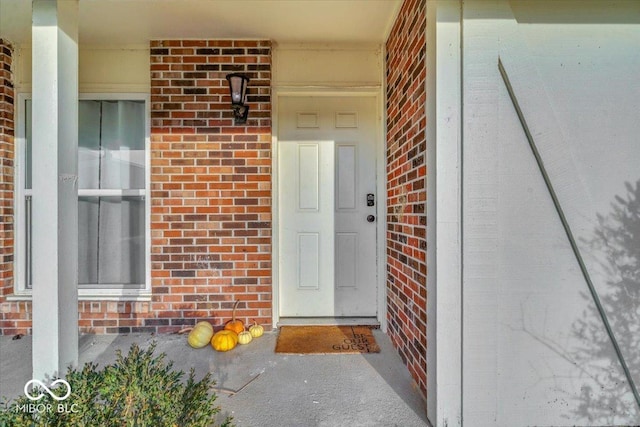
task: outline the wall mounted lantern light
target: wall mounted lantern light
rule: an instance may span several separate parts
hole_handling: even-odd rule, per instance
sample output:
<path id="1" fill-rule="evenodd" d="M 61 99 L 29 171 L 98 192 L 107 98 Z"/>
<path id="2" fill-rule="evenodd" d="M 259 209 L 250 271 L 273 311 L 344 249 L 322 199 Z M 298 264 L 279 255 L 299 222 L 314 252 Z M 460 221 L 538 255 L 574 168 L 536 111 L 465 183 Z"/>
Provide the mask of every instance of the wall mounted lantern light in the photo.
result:
<path id="1" fill-rule="evenodd" d="M 250 106 L 245 105 L 247 92 L 247 87 L 249 80 L 249 78 L 242 74 L 237 73 L 227 74 L 226 78 L 229 83 L 229 87 L 231 96 L 232 106 L 234 114 L 234 124 L 242 124 L 246 123 Z"/>

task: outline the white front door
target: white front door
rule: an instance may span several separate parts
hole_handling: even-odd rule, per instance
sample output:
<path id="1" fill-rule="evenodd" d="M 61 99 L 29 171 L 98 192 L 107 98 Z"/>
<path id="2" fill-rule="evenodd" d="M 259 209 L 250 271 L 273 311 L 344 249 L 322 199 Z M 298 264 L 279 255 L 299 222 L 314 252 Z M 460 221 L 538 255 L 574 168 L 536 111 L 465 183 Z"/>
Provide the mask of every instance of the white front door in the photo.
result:
<path id="1" fill-rule="evenodd" d="M 281 97 L 279 103 L 278 146 L 279 242 L 280 317 L 360 316 L 373 316 L 377 315 L 376 296 L 376 229 L 377 213 L 376 176 L 376 97 Z"/>

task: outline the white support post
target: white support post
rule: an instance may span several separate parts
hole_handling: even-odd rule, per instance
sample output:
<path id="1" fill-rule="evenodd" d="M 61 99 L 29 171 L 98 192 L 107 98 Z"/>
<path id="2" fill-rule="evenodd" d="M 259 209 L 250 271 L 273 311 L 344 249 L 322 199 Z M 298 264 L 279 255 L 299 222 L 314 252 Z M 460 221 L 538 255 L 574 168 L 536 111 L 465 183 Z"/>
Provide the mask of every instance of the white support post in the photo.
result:
<path id="1" fill-rule="evenodd" d="M 429 421 L 436 427 L 462 427 L 463 390 L 462 385 L 462 174 L 462 122 L 461 65 L 462 58 L 461 41 L 461 0 L 427 0 L 427 229 L 427 387 L 427 409 Z"/>
<path id="2" fill-rule="evenodd" d="M 41 380 L 64 375 L 68 366 L 78 364 L 78 303 L 77 282 L 78 260 L 77 184 L 78 114 L 78 0 L 33 0 L 32 44 L 33 48 L 32 88 L 33 186 L 32 218 L 33 246 L 32 253 L 33 283 L 33 378 Z"/>

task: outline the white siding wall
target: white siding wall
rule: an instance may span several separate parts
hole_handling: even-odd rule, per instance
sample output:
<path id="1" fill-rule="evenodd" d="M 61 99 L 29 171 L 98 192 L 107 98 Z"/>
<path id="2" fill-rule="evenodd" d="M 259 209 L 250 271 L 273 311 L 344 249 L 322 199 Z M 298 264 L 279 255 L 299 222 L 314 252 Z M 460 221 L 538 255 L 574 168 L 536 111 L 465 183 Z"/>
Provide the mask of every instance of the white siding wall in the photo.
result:
<path id="1" fill-rule="evenodd" d="M 539 2 L 465 1 L 463 90 L 464 110 L 463 175 L 463 411 L 464 426 L 585 425 L 639 425 L 640 414 L 597 312 L 498 71 L 498 56 L 503 61 L 595 286 L 602 299 L 636 383 L 640 383 L 639 331 L 640 327 L 640 186 L 640 121 L 637 116 L 640 109 L 640 3 L 620 1 L 613 10 L 602 2 Z"/>
<path id="2" fill-rule="evenodd" d="M 273 51 L 274 87 L 381 87 L 383 75 L 383 60 L 380 46 L 373 44 L 346 45 L 342 44 L 284 44 L 275 46 Z M 149 46 L 80 46 L 80 92 L 139 92 L 148 93 L 150 89 Z M 18 49 L 16 57 L 16 88 L 18 92 L 29 92 L 31 87 L 31 46 L 23 46 Z"/>
<path id="3" fill-rule="evenodd" d="M 382 87 L 382 72 L 383 60 L 380 46 L 364 44 L 360 45 L 324 44 L 283 44 L 274 46 L 273 57 L 273 83 L 276 88 L 285 87 L 298 87 L 302 86 L 329 87 Z"/>
<path id="4" fill-rule="evenodd" d="M 383 59 L 380 46 L 373 44 L 346 45 L 342 44 L 286 44 L 275 46 L 273 52 L 273 86 L 277 88 L 290 87 L 316 87 L 377 88 L 382 87 L 383 71 Z M 135 45 L 133 46 L 80 46 L 80 92 L 137 92 L 148 93 L 150 89 L 149 47 Z M 31 46 L 21 46 L 16 55 L 16 88 L 18 92 L 29 92 L 31 88 Z"/>
<path id="5" fill-rule="evenodd" d="M 99 47 L 81 46 L 79 53 L 79 90 L 84 93 L 99 92 L 130 92 L 149 93 L 150 89 L 149 46 Z M 31 92 L 31 71 L 32 55 L 30 46 L 19 47 L 16 57 L 16 92 Z"/>

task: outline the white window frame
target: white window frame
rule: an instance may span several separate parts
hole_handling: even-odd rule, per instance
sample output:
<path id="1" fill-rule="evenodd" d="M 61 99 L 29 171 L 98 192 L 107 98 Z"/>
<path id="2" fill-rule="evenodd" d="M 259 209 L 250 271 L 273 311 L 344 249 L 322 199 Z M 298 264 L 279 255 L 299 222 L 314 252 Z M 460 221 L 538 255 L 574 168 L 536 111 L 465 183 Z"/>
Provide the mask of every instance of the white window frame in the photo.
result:
<path id="1" fill-rule="evenodd" d="M 149 301 L 151 297 L 151 229 L 150 224 L 151 212 L 150 189 L 151 168 L 150 141 L 150 95 L 145 93 L 81 93 L 78 100 L 93 100 L 97 101 L 114 100 L 144 101 L 145 107 L 145 189 L 104 190 L 84 189 L 78 189 L 78 196 L 140 196 L 145 198 L 145 284 L 132 285 L 112 285 L 106 286 L 78 285 L 78 300 L 120 300 Z M 14 294 L 7 296 L 7 300 L 30 300 L 32 295 L 32 289 L 26 287 L 26 255 L 24 251 L 26 244 L 25 199 L 33 190 L 25 190 L 24 173 L 26 162 L 25 156 L 26 134 L 26 115 L 25 106 L 26 100 L 31 99 L 31 93 L 18 93 L 17 98 L 15 123 L 14 174 Z"/>

